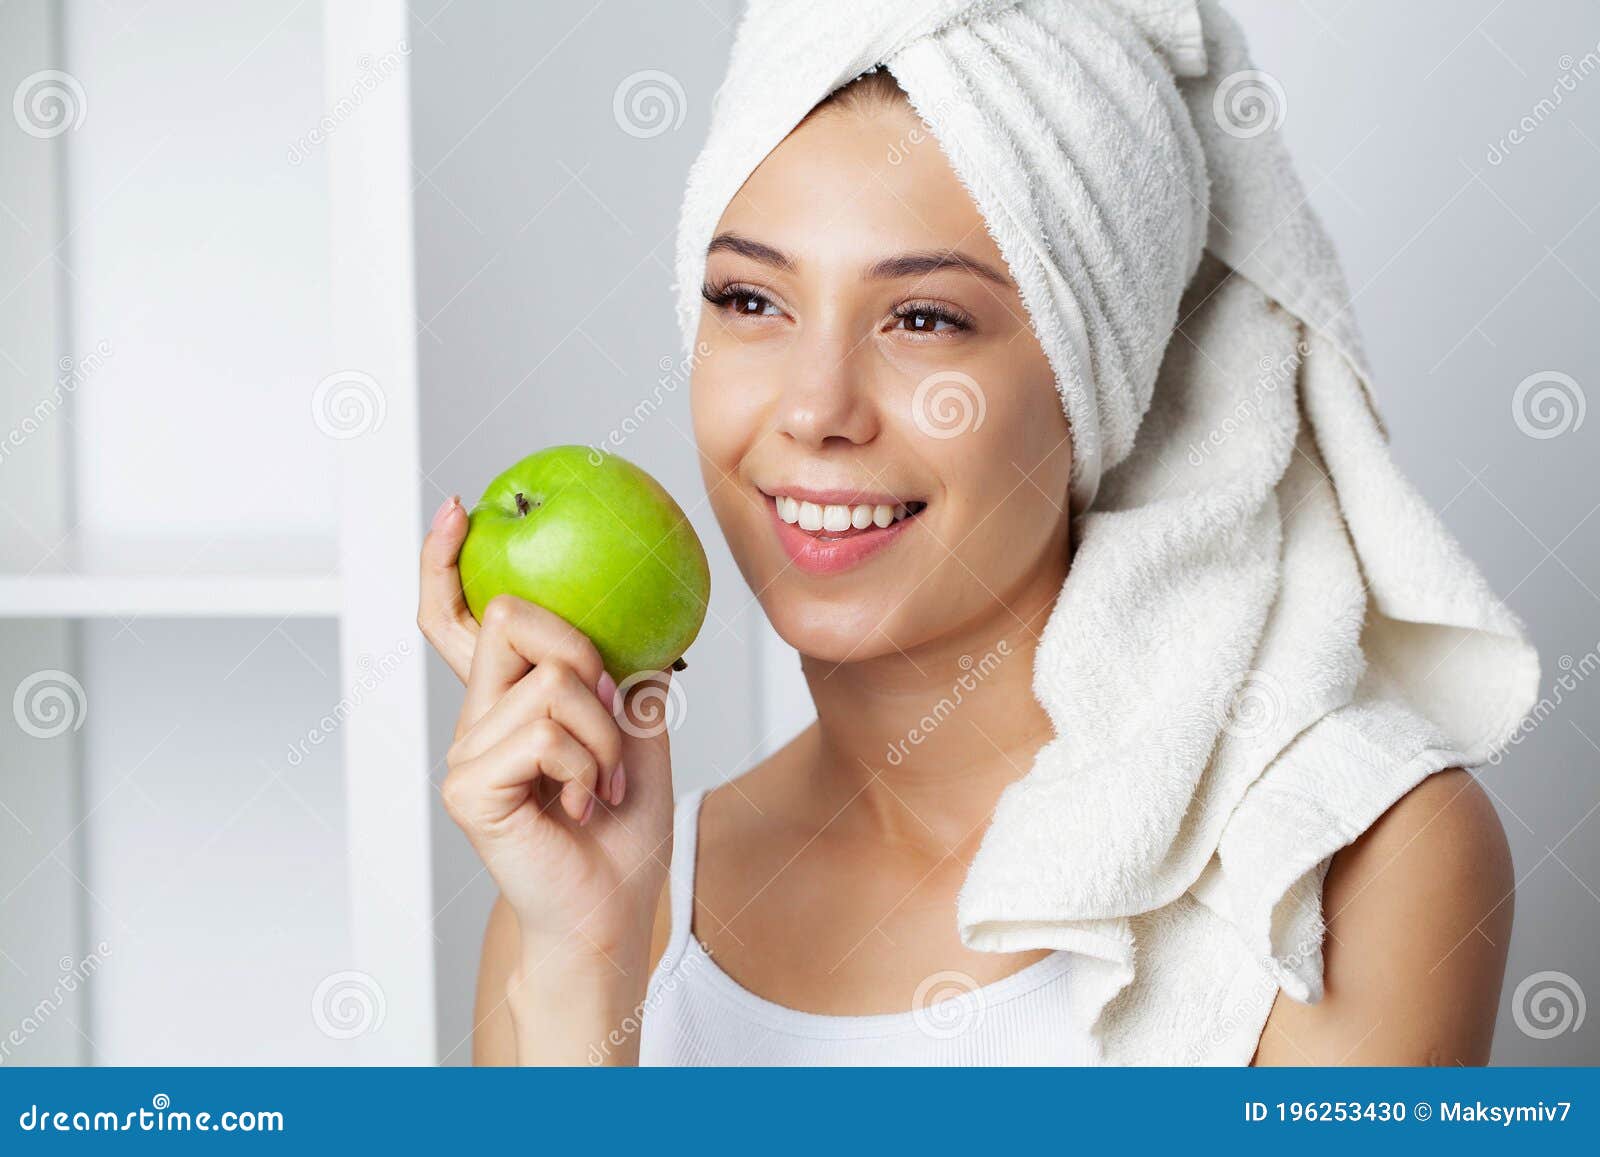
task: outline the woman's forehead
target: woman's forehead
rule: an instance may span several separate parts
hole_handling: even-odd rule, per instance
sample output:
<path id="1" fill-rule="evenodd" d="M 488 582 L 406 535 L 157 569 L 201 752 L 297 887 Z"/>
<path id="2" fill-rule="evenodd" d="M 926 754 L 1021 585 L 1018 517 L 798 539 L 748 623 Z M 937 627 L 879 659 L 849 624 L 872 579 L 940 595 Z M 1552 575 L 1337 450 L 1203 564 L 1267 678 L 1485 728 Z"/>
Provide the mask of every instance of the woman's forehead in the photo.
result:
<path id="1" fill-rule="evenodd" d="M 827 110 L 805 120 L 761 162 L 723 212 L 716 233 L 737 232 L 789 253 L 797 262 L 865 263 L 892 252 L 957 249 L 1004 269 L 1004 262 L 977 208 L 924 123 L 902 102 L 877 102 L 865 109 Z"/>

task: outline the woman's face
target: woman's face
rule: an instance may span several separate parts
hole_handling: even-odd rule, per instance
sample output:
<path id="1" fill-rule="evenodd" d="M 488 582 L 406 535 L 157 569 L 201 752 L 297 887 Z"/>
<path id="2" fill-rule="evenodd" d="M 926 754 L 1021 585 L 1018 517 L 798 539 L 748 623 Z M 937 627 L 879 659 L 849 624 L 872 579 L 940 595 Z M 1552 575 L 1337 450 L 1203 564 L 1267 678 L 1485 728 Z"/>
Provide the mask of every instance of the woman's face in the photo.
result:
<path id="1" fill-rule="evenodd" d="M 934 139 L 903 101 L 820 110 L 793 132 L 754 172 L 721 217 L 709 254 L 692 394 L 694 425 L 711 502 L 739 567 L 780 635 L 804 655 L 838 663 L 913 649 L 1001 612 L 1035 585 L 1055 595 L 1066 564 L 1070 434 L 1050 369 L 998 247 Z"/>

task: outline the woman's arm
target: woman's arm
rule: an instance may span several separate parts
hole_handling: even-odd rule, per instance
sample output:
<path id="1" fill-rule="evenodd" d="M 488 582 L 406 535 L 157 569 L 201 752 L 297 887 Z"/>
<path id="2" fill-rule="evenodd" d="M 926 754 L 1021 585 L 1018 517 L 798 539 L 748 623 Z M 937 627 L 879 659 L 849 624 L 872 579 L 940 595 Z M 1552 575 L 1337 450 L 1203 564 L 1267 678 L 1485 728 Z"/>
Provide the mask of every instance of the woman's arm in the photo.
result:
<path id="1" fill-rule="evenodd" d="M 506 999 L 508 984 L 517 967 L 519 950 L 517 922 L 513 911 L 503 897 L 497 896 L 488 919 L 481 952 L 475 1001 L 472 1046 L 473 1064 L 483 1066 L 515 1066 L 517 1062 L 515 1028 Z"/>
<path id="2" fill-rule="evenodd" d="M 495 987 L 480 987 L 478 1012 L 489 1019 L 487 1051 L 523 1064 L 629 1063 L 636 1058 L 635 1011 L 645 996 L 653 924 L 671 853 L 673 806 L 668 728 L 621 727 L 619 720 L 637 719 L 638 687 L 628 703 L 592 642 L 579 629 L 544 608 L 504 594 L 489 600 L 479 625 L 465 604 L 457 564 L 470 519 L 453 498 L 436 513 L 422 552 L 418 624 L 466 687 L 440 797 L 499 887 L 504 909 L 485 937 Z M 671 675 L 663 671 L 647 686 L 664 693 Z"/>
<path id="3" fill-rule="evenodd" d="M 520 940 L 515 914 L 503 897 L 497 897 L 488 919 L 482 948 L 476 993 L 472 1050 L 473 1064 L 481 1066 L 514 1066 L 519 1063 L 517 1028 L 507 996 L 509 985 L 519 966 Z M 648 967 L 652 974 L 666 949 L 670 933 L 670 889 L 663 888 L 655 916 Z M 636 1059 L 636 1043 L 630 1047 L 630 1054 Z"/>
<path id="4" fill-rule="evenodd" d="M 1325 999 L 1305 1006 L 1280 996 L 1269 1016 L 1254 1063 L 1261 1065 L 1474 1065 L 1488 1062 L 1512 922 L 1514 878 L 1506 836 L 1487 794 L 1467 771 L 1453 769 L 1430 776 L 1395 804 L 1365 834 L 1335 856 L 1324 884 L 1325 942 Z"/>

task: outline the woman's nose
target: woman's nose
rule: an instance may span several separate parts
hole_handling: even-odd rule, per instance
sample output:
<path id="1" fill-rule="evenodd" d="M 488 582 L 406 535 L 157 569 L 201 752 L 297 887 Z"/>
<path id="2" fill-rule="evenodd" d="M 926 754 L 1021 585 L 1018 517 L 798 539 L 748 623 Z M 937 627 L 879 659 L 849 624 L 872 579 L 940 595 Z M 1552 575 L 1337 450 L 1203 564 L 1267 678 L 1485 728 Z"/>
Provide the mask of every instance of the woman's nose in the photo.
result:
<path id="1" fill-rule="evenodd" d="M 797 354 L 778 405 L 778 431 L 810 450 L 824 449 L 832 439 L 855 446 L 870 442 L 878 433 L 878 419 L 862 346 L 820 337 Z"/>

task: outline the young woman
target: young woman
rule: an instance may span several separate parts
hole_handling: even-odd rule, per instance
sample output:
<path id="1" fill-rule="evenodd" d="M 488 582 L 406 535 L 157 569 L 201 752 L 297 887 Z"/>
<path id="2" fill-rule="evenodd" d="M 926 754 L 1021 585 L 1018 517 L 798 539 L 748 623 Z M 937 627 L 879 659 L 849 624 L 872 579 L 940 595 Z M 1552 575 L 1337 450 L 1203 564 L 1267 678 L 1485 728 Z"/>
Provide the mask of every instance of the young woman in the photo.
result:
<path id="1" fill-rule="evenodd" d="M 585 637 L 542 608 L 502 596 L 477 624 L 464 606 L 455 561 L 469 521 L 455 498 L 438 510 L 422 551 L 420 627 L 467 687 L 442 795 L 501 889 L 485 939 L 477 1004 L 476 1061 L 487 1064 L 639 1063 L 642 1019 L 646 1063 L 1006 1063 L 1094 1059 L 1072 1016 L 1072 953 L 973 951 L 957 936 L 956 898 L 1003 790 L 1026 775 L 1053 726 L 1032 691 L 1035 651 L 1073 562 L 1073 439 L 1052 370 L 1009 265 L 965 186 L 928 132 L 888 72 L 876 71 L 834 93 L 767 154 L 723 211 L 707 253 L 692 397 L 695 435 L 713 510 L 744 577 L 779 634 L 798 651 L 818 721 L 747 774 L 679 804 L 676 829 L 668 737 L 633 738 L 611 716 L 614 686 Z M 1511 926 L 1513 875 L 1496 811 L 1464 770 L 1430 774 L 1331 859 L 1322 888 L 1325 997 L 1312 1005 L 1279 998 L 1258 1037 L 1257 1064 L 1483 1064 L 1488 1054 Z M 932 374 L 954 370 L 984 384 L 985 418 L 956 437 L 929 437 L 911 395 Z M 969 1026 L 942 1014 L 935 990 L 952 979 L 972 1017 Z M 924 717 L 960 684 L 960 708 L 930 731 Z"/>

